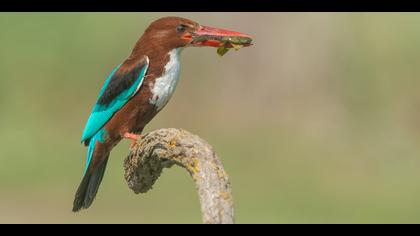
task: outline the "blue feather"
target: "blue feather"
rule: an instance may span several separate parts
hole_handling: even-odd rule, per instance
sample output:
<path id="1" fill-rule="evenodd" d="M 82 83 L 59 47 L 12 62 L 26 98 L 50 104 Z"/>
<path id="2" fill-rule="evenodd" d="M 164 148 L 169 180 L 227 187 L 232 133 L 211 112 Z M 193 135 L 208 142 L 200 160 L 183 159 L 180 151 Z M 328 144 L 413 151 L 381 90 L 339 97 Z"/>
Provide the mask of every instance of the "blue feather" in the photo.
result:
<path id="1" fill-rule="evenodd" d="M 141 69 L 140 73 L 135 81 L 130 87 L 123 91 L 117 96 L 108 104 L 105 105 L 96 103 L 89 118 L 82 135 L 81 142 L 83 142 L 93 137 L 111 118 L 114 114 L 116 112 L 127 103 L 130 98 L 135 94 L 142 83 L 143 79 L 148 67 L 148 63 L 146 63 Z M 115 73 L 117 72 L 121 65 L 114 69 L 108 77 L 106 81 L 99 94 L 98 99 L 101 97 L 106 89 Z"/>
<path id="2" fill-rule="evenodd" d="M 89 166 L 92 159 L 93 153 L 95 149 L 95 144 L 96 146 L 97 141 L 103 143 L 105 140 L 106 132 L 104 129 L 100 129 L 92 138 L 91 136 L 91 140 L 90 140 L 87 154 L 87 158 L 84 174 L 85 175 L 87 171 Z"/>

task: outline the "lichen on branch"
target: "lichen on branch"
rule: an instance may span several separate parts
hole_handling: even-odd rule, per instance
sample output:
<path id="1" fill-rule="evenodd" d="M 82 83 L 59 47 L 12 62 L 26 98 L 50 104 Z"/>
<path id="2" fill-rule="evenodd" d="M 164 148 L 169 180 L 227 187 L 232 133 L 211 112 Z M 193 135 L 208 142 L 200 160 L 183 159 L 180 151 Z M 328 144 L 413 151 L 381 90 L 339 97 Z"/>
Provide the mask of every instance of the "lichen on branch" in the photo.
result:
<path id="1" fill-rule="evenodd" d="M 200 201 L 203 223 L 234 223 L 233 210 L 233 200 L 228 176 L 224 169 L 220 160 L 214 150 L 206 141 L 195 135 L 187 131 L 180 129 L 169 128 L 156 130 L 145 135 L 135 145 L 130 148 L 130 153 L 124 162 L 125 178 L 129 187 L 136 193 L 145 193 L 150 190 L 162 172 L 163 168 L 169 168 L 175 165 L 180 166 L 186 169 L 195 181 Z"/>

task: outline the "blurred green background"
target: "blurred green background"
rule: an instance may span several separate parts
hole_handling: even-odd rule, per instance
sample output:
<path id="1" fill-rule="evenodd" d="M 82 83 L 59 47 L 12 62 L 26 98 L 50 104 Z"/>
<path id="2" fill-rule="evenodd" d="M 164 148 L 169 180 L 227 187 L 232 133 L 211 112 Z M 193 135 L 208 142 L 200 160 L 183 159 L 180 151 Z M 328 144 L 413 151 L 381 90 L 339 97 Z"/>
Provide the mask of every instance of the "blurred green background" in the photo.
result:
<path id="1" fill-rule="evenodd" d="M 71 212 L 73 197 L 83 173 L 86 149 L 79 142 L 87 118 L 106 77 L 131 51 L 132 47 L 151 21 L 163 16 L 172 15 L 189 18 L 206 25 L 225 28 L 247 33 L 254 37 L 254 46 L 219 57 L 214 48 L 191 48 L 183 51 L 181 81 L 168 106 L 146 127 L 146 131 L 167 127 L 185 128 L 209 141 L 220 156 L 232 183 L 237 223 L 420 223 L 420 29 L 420 14 L 372 13 L 0 13 L 0 223 L 201 223 L 199 205 L 192 179 L 182 170 L 174 168 L 165 171 L 151 192 L 136 196 L 126 185 L 123 175 L 122 162 L 128 152 L 129 141 L 124 141 L 114 149 L 102 184 L 93 207 L 77 214 Z"/>

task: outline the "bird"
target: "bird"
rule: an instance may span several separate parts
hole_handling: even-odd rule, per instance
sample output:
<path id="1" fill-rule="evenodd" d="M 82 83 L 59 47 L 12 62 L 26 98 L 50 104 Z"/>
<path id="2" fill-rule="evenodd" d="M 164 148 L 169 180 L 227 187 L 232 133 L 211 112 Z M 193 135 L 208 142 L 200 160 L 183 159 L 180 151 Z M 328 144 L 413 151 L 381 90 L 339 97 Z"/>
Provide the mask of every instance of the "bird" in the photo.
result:
<path id="1" fill-rule="evenodd" d="M 233 31 L 201 25 L 194 21 L 188 19 L 172 16 L 156 19 L 149 25 L 135 44 L 130 55 L 110 73 L 100 91 L 84 129 L 81 141 L 87 148 L 87 158 L 83 176 L 74 198 L 72 211 L 76 212 L 90 207 L 95 198 L 103 178 L 111 150 L 123 139 L 132 139 L 132 145 L 140 138 L 144 128 L 168 102 L 173 94 L 179 80 L 180 70 L 180 54 L 186 47 L 201 47 L 205 46 L 218 47 L 223 43 L 219 39 L 227 36 L 250 37 L 245 34 Z M 207 35 L 208 40 L 194 40 Z"/>

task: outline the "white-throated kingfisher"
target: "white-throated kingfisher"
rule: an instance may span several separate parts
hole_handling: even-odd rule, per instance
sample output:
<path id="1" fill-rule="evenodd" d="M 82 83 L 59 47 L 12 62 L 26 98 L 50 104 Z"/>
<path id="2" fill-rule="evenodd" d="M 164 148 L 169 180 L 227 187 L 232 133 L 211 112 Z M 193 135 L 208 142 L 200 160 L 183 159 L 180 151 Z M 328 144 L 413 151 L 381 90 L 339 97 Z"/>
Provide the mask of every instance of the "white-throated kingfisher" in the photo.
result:
<path id="1" fill-rule="evenodd" d="M 179 79 L 180 67 L 180 52 L 187 46 L 206 46 L 219 47 L 223 42 L 217 39 L 225 37 L 249 37 L 248 35 L 227 30 L 202 26 L 193 21 L 177 17 L 166 17 L 154 21 L 145 31 L 135 45 L 130 56 L 111 72 L 101 90 L 85 127 L 81 140 L 87 147 L 87 160 L 83 178 L 77 190 L 73 205 L 73 212 L 78 211 L 83 208 L 88 208 L 93 202 L 103 177 L 111 150 L 123 137 L 136 141 L 146 125 L 168 102 L 175 89 Z M 194 40 L 199 37 L 203 38 L 208 36 L 207 40 Z"/>

